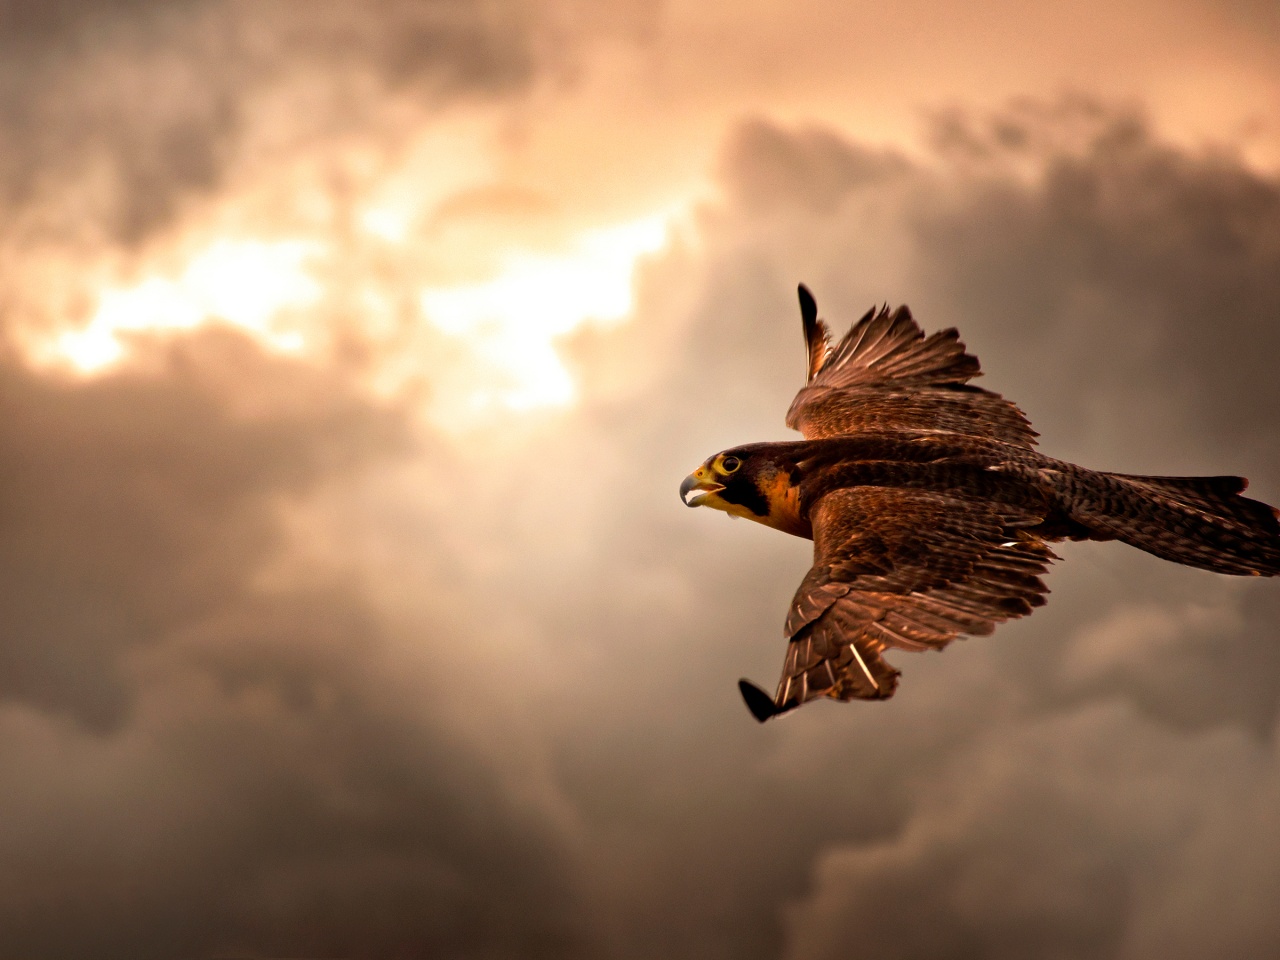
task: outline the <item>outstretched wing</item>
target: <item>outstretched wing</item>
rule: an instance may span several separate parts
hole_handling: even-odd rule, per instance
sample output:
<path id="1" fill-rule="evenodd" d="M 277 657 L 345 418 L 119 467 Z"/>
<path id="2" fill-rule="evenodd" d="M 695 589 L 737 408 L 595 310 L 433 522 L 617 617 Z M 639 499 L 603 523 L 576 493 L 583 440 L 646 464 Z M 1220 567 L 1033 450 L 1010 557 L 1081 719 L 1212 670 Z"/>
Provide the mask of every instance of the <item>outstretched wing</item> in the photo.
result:
<path id="1" fill-rule="evenodd" d="M 967 353 L 954 327 L 926 337 L 906 307 L 868 311 L 834 348 L 809 290 L 800 286 L 800 302 L 809 360 L 808 382 L 796 396 L 786 416 L 786 425 L 813 439 L 872 431 L 920 430 L 952 432 L 1033 446 L 1037 435 L 1020 409 L 999 395 L 967 384 L 982 373 L 977 358 Z"/>
<path id="2" fill-rule="evenodd" d="M 761 721 L 815 699 L 886 699 L 894 694 L 899 672 L 882 659 L 888 648 L 911 650 L 940 649 L 961 634 L 988 635 L 998 623 L 1027 614 L 1043 603 L 1047 589 L 1040 578 L 1055 556 L 1041 540 L 1025 532 L 1044 518 L 1025 506 L 966 498 L 962 494 L 878 487 L 852 487 L 831 492 L 814 506 L 815 563 L 795 595 L 785 627 L 789 643 L 778 688 L 772 698 L 744 681 L 741 689 L 753 713 Z"/>

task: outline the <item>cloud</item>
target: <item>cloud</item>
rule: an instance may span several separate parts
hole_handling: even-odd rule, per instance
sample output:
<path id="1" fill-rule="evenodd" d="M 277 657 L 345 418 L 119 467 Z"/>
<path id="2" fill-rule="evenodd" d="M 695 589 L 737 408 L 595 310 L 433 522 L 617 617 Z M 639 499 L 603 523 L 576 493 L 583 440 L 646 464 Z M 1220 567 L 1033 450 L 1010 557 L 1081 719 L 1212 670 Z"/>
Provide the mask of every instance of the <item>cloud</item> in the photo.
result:
<path id="1" fill-rule="evenodd" d="M 774 210 L 792 208 L 820 214 L 852 192 L 878 184 L 908 171 L 909 165 L 903 157 L 891 151 L 869 149 L 821 128 L 787 131 L 761 119 L 752 119 L 739 125 L 722 151 L 722 180 L 736 203 L 750 209 Z"/>
<path id="2" fill-rule="evenodd" d="M 255 572 L 281 544 L 275 512 L 282 498 L 294 496 L 382 451 L 394 449 L 399 429 L 393 417 L 333 388 L 325 379 L 265 357 L 250 344 L 226 333 L 178 345 L 154 363 L 95 380 L 81 381 L 38 375 L 11 361 L 6 366 L 6 417 L 0 441 L 9 464 L 3 560 L 8 584 L 3 613 L 9 636 L 0 688 L 6 696 L 69 712 L 88 726 L 116 726 L 128 704 L 118 671 L 126 651 L 154 645 L 185 625 L 249 600 Z"/>
<path id="3" fill-rule="evenodd" d="M 0 80 L 0 192 L 7 209 L 8 231 L 30 242 L 139 244 L 157 231 L 174 225 L 195 200 L 208 198 L 265 161 L 286 162 L 324 138 L 361 136 L 394 140 L 405 120 L 387 116 L 407 101 L 427 116 L 450 102 L 517 94 L 551 61 L 542 38 L 550 26 L 540 5 L 508 0 L 496 4 L 457 0 L 426 3 L 386 0 L 364 4 L 333 0 L 310 4 L 303 18 L 279 5 L 247 5 L 221 0 L 192 0 L 178 4 L 125 0 L 109 3 L 64 0 L 38 6 L 8 2 L 0 10 L 0 48 L 6 50 Z"/>
<path id="4" fill-rule="evenodd" d="M 1280 310 L 1280 293 L 1270 279 L 1280 261 L 1280 186 L 1223 150 L 1189 154 L 1157 141 L 1138 114 L 1109 112 L 1089 101 L 1069 101 L 1053 110 L 1032 104 L 1020 105 L 984 127 L 954 118 L 939 137 L 944 150 L 984 154 L 993 174 L 979 180 L 975 199 L 922 223 L 922 256 L 939 299 L 982 325 L 982 315 L 1017 318 L 1014 343 L 1053 352 L 1055 360 L 1105 378 L 1100 387 L 1124 394 L 1119 416 L 1097 408 L 1094 390 L 1077 390 L 1072 376 L 1054 377 L 1060 405 L 1071 404 L 1080 433 L 1170 429 L 1159 420 L 1194 429 L 1223 455 L 1275 472 L 1258 439 L 1270 429 L 1259 394 L 1274 389 L 1265 367 L 1279 345 L 1272 325 L 1261 321 Z M 1039 175 L 1029 184 L 1007 176 L 1009 171 L 1029 162 Z M 1043 160 L 1045 126 L 1064 140 Z M 1017 367 L 1030 367 L 1033 358 L 1021 350 Z"/>
<path id="5" fill-rule="evenodd" d="M 422 675 L 394 657 L 400 639 L 357 578 L 309 554 L 290 515 L 314 528 L 324 520 L 308 502 L 414 450 L 402 409 L 365 400 L 341 373 L 267 356 L 240 334 L 211 331 L 169 344 L 142 342 L 139 356 L 112 374 L 89 380 L 58 378 L 7 362 L 3 446 L 5 463 L 3 665 L 0 669 L 0 740 L 6 797 L 0 917 L 10 948 L 29 956 L 338 955 L 574 956 L 582 947 L 562 826 L 495 755 L 475 753 L 428 699 L 443 678 Z M 417 643 L 448 644 L 448 630 L 430 627 Z"/>
<path id="6" fill-rule="evenodd" d="M 1272 889 L 1278 879 L 1274 856 L 1258 856 L 1259 827 L 1278 798 L 1275 748 L 1230 729 L 1183 738 L 1118 704 L 1102 702 L 1085 709 L 1021 727 L 994 729 L 923 785 L 916 811 L 902 835 L 886 843 L 832 849 L 819 860 L 813 892 L 790 913 L 790 958 L 840 957 L 853 950 L 888 957 L 1119 957 L 1270 956 L 1280 937 L 1255 891 Z"/>

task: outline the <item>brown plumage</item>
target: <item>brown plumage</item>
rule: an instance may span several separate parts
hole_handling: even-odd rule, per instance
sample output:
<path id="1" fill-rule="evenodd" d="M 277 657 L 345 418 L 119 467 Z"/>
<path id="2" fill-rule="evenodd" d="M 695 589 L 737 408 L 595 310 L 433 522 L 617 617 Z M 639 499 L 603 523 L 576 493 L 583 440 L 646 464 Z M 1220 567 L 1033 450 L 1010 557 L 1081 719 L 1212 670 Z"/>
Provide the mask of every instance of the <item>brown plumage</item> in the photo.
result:
<path id="1" fill-rule="evenodd" d="M 1056 557 L 1046 544 L 1064 539 L 1120 540 L 1165 559 L 1229 575 L 1280 575 L 1280 526 L 1276 509 L 1240 495 L 1248 481 L 1237 477 L 1151 477 L 1094 471 L 1045 456 L 1034 449 L 1037 435 L 1016 405 L 967 382 L 982 373 L 953 328 L 926 337 L 905 307 L 869 311 L 834 348 L 809 291 L 799 287 L 809 376 L 787 413 L 786 424 L 804 434 L 802 442 L 746 444 L 712 456 L 683 482 L 680 496 L 690 506 L 707 505 L 814 541 L 814 564 L 793 599 L 785 628 L 788 647 L 779 684 L 773 698 L 744 679 L 739 686 L 753 714 L 762 721 L 814 699 L 887 699 L 896 689 L 899 673 L 882 656 L 887 649 L 940 650 L 959 635 L 988 635 L 1000 622 L 1026 615 L 1046 601 L 1042 576 Z"/>

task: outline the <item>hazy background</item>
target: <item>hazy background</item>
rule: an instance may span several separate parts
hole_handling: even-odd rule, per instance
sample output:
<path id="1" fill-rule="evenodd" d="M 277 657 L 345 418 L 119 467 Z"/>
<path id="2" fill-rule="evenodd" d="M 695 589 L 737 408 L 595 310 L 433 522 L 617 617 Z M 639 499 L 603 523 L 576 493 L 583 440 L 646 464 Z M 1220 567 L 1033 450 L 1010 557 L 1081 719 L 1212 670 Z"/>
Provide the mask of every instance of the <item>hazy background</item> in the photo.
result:
<path id="1" fill-rule="evenodd" d="M 804 372 L 794 284 L 805 281 L 837 329 L 877 302 L 908 302 L 927 330 L 957 325 L 995 388 L 1024 406 L 1050 454 L 1128 473 L 1243 473 L 1257 497 L 1280 503 L 1280 14 L 1270 2 L 892 4 L 497 0 L 313 0 L 305 5 L 241 0 L 0 2 L 0 525 L 0 952 L 28 958 L 848 958 L 1269 958 L 1280 954 L 1280 587 L 1173 567 L 1118 544 L 1064 545 L 1044 611 L 938 656 L 897 654 L 903 685 L 889 704 L 820 704 L 760 728 L 741 704 L 734 681 L 776 682 L 785 608 L 808 563 L 808 543 L 677 503 L 678 481 L 708 454 L 738 442 L 786 437 L 781 417 Z"/>

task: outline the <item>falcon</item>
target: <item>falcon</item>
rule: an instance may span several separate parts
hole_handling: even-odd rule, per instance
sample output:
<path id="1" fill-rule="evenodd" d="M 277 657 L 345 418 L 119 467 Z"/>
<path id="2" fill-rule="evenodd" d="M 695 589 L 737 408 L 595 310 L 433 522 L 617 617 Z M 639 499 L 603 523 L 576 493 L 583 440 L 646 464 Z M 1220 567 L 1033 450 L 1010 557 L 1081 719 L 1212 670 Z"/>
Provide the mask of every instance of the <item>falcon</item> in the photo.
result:
<path id="1" fill-rule="evenodd" d="M 738 685 L 749 709 L 760 723 L 814 700 L 885 700 L 895 693 L 900 672 L 883 659 L 887 650 L 940 650 L 960 635 L 988 635 L 1003 621 L 1027 615 L 1046 601 L 1042 576 L 1055 557 L 1048 544 L 1064 540 L 1120 540 L 1166 560 L 1224 574 L 1260 576 L 1280 575 L 1280 511 L 1241 495 L 1248 481 L 1239 477 L 1161 477 L 1095 471 L 1038 453 L 1035 432 L 1020 408 L 997 394 L 969 384 L 982 371 L 953 328 L 925 336 L 906 306 L 868 311 L 834 347 L 811 293 L 802 284 L 799 295 L 809 374 L 787 413 L 786 424 L 804 435 L 801 441 L 745 444 L 713 454 L 679 488 L 685 505 L 709 507 L 814 541 L 814 562 L 791 602 L 784 629 L 788 647 L 774 696 L 744 679 Z"/>

